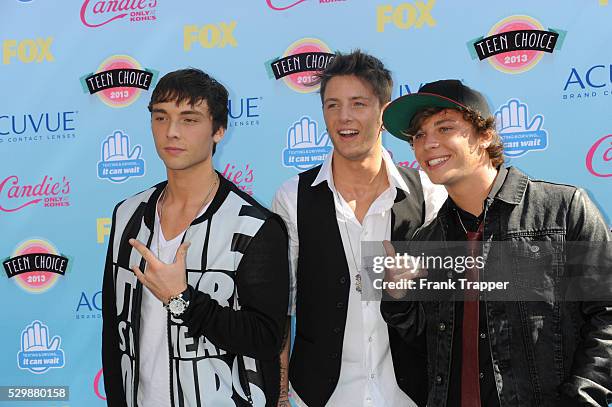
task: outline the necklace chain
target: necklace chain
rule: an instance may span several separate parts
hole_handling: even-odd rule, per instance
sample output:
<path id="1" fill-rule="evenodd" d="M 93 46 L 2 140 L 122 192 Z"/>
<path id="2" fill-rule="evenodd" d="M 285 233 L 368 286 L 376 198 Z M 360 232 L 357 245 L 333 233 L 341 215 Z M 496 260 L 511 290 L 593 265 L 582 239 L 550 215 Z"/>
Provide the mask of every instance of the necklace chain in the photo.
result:
<path id="1" fill-rule="evenodd" d="M 162 222 L 163 210 L 165 203 L 166 198 L 167 184 L 160 196 L 159 201 L 160 208 L 159 209 L 159 230 L 157 236 L 157 254 L 158 260 L 160 257 L 160 246 L 162 230 Z M 217 173 L 213 172 L 215 176 L 215 181 L 211 185 L 203 202 L 203 203 L 190 223 L 191 224 L 205 206 L 214 188 L 219 182 L 219 177 Z"/>
<path id="2" fill-rule="evenodd" d="M 455 211 L 457 215 L 458 220 L 459 219 L 460 224 L 464 231 L 467 237 L 468 232 L 463 222 L 462 221 L 461 217 L 458 211 L 456 209 Z"/>
<path id="3" fill-rule="evenodd" d="M 348 241 L 352 259 L 355 266 L 356 271 L 355 280 L 355 288 L 357 292 L 361 294 L 363 289 L 362 279 L 359 266 L 356 259 L 354 251 L 352 246 L 352 242 L 350 234 L 349 235 L 348 224 L 349 218 L 342 212 L 344 223 L 346 235 Z M 335 188 L 335 192 L 339 203 L 342 208 L 342 201 L 339 193 L 337 188 Z M 386 227 L 385 232 L 385 236 L 386 238 L 388 229 Z M 374 193 L 377 194 L 378 190 L 380 186 L 379 185 Z M 390 219 L 387 223 L 387 227 L 390 226 Z M 375 200 L 379 196 L 376 195 Z"/>

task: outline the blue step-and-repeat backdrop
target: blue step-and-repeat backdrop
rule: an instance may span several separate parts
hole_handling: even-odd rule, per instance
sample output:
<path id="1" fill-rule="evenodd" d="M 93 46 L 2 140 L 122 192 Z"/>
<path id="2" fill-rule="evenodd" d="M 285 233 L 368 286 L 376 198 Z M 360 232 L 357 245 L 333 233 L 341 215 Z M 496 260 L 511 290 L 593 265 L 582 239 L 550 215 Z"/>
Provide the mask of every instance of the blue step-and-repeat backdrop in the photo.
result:
<path id="1" fill-rule="evenodd" d="M 4 271 L 0 281 L 0 393 L 6 400 L 9 386 L 54 386 L 25 396 L 56 401 L 21 402 L 17 405 L 74 406 L 102 406 L 105 398 L 101 367 L 101 284 L 112 209 L 117 202 L 165 178 L 165 172 L 154 150 L 147 107 L 152 89 L 162 74 L 189 66 L 204 69 L 228 87 L 231 99 L 228 134 L 215 154 L 215 167 L 242 189 L 268 206 L 277 187 L 286 179 L 321 162 L 331 149 L 313 73 L 329 61 L 325 53 L 359 48 L 380 58 L 394 74 L 394 97 L 417 91 L 424 82 L 455 77 L 484 92 L 496 114 L 508 161 L 536 178 L 584 186 L 607 217 L 612 213 L 611 191 L 612 179 L 612 6 L 605 0 L 530 1 L 370 0 L 69 0 L 2 0 L 0 7 L 0 252 Z M 383 142 L 398 164 L 418 168 L 409 146 L 385 133 Z M 57 401 L 68 393 L 69 401 Z"/>

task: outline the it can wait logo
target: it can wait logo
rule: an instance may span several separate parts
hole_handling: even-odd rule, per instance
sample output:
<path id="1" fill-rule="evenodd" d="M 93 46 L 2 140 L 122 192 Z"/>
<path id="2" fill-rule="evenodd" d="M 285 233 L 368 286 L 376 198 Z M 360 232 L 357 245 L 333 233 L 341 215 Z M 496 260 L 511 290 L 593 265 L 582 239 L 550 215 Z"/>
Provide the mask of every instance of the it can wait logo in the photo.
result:
<path id="1" fill-rule="evenodd" d="M 64 351 L 60 348 L 61 342 L 61 337 L 56 335 L 50 338 L 49 327 L 39 320 L 35 320 L 22 331 L 21 336 L 21 349 L 18 353 L 17 357 L 18 361 L 18 367 L 23 370 L 28 370 L 32 373 L 37 374 L 42 374 L 53 368 L 64 368 L 65 362 Z"/>

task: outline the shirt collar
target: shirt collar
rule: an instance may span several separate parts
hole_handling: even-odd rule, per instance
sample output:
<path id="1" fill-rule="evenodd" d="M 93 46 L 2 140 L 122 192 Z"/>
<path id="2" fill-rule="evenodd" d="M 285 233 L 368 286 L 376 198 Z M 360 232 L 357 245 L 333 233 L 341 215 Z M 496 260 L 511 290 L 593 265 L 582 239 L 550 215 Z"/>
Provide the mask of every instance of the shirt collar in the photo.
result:
<path id="1" fill-rule="evenodd" d="M 508 169 L 502 165 L 499 168 L 490 191 L 487 197 L 483 203 L 483 208 L 487 208 L 493 201 L 496 198 L 504 200 L 504 199 L 499 197 L 500 192 L 505 184 L 506 178 L 508 174 Z M 464 214 L 469 214 L 469 212 L 465 211 L 459 207 L 455 203 L 449 195 L 448 201 L 450 208 L 458 211 Z M 481 220 L 484 212 L 478 218 Z M 466 215 L 466 217 L 470 217 Z"/>
<path id="2" fill-rule="evenodd" d="M 500 186 L 499 191 L 496 195 L 495 198 L 503 201 L 507 203 L 516 205 L 521 202 L 525 193 L 529 179 L 525 174 L 513 167 L 504 168 L 506 174 L 504 180 Z"/>
<path id="3" fill-rule="evenodd" d="M 390 155 L 386 149 L 382 147 L 382 158 L 387 170 L 388 179 L 390 186 L 401 189 L 408 194 L 410 193 L 408 186 L 397 169 Z M 332 166 L 333 148 L 327 156 L 321 167 L 317 176 L 311 185 L 313 187 L 325 181 L 327 181 L 329 189 L 335 192 L 335 186 L 333 181 Z"/>

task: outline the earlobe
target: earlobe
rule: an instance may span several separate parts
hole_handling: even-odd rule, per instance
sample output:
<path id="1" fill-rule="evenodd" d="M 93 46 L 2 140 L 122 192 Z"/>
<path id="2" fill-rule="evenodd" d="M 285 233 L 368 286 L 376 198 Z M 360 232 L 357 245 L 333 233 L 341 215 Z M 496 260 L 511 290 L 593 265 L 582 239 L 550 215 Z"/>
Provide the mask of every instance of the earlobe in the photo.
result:
<path id="1" fill-rule="evenodd" d="M 223 138 L 225 134 L 226 129 L 222 127 L 218 127 L 220 128 L 213 134 L 213 140 L 217 143 L 219 143 Z"/>
<path id="2" fill-rule="evenodd" d="M 486 149 L 490 146 L 493 139 L 493 134 L 492 134 L 488 131 L 481 133 L 480 138 L 480 145 L 479 143 L 480 148 L 485 149 Z"/>
<path id="3" fill-rule="evenodd" d="M 385 103 L 382 107 L 380 111 L 379 121 L 381 122 L 381 130 L 386 130 L 383 124 L 383 114 L 386 108 L 391 102 L 390 100 L 389 102 Z"/>

